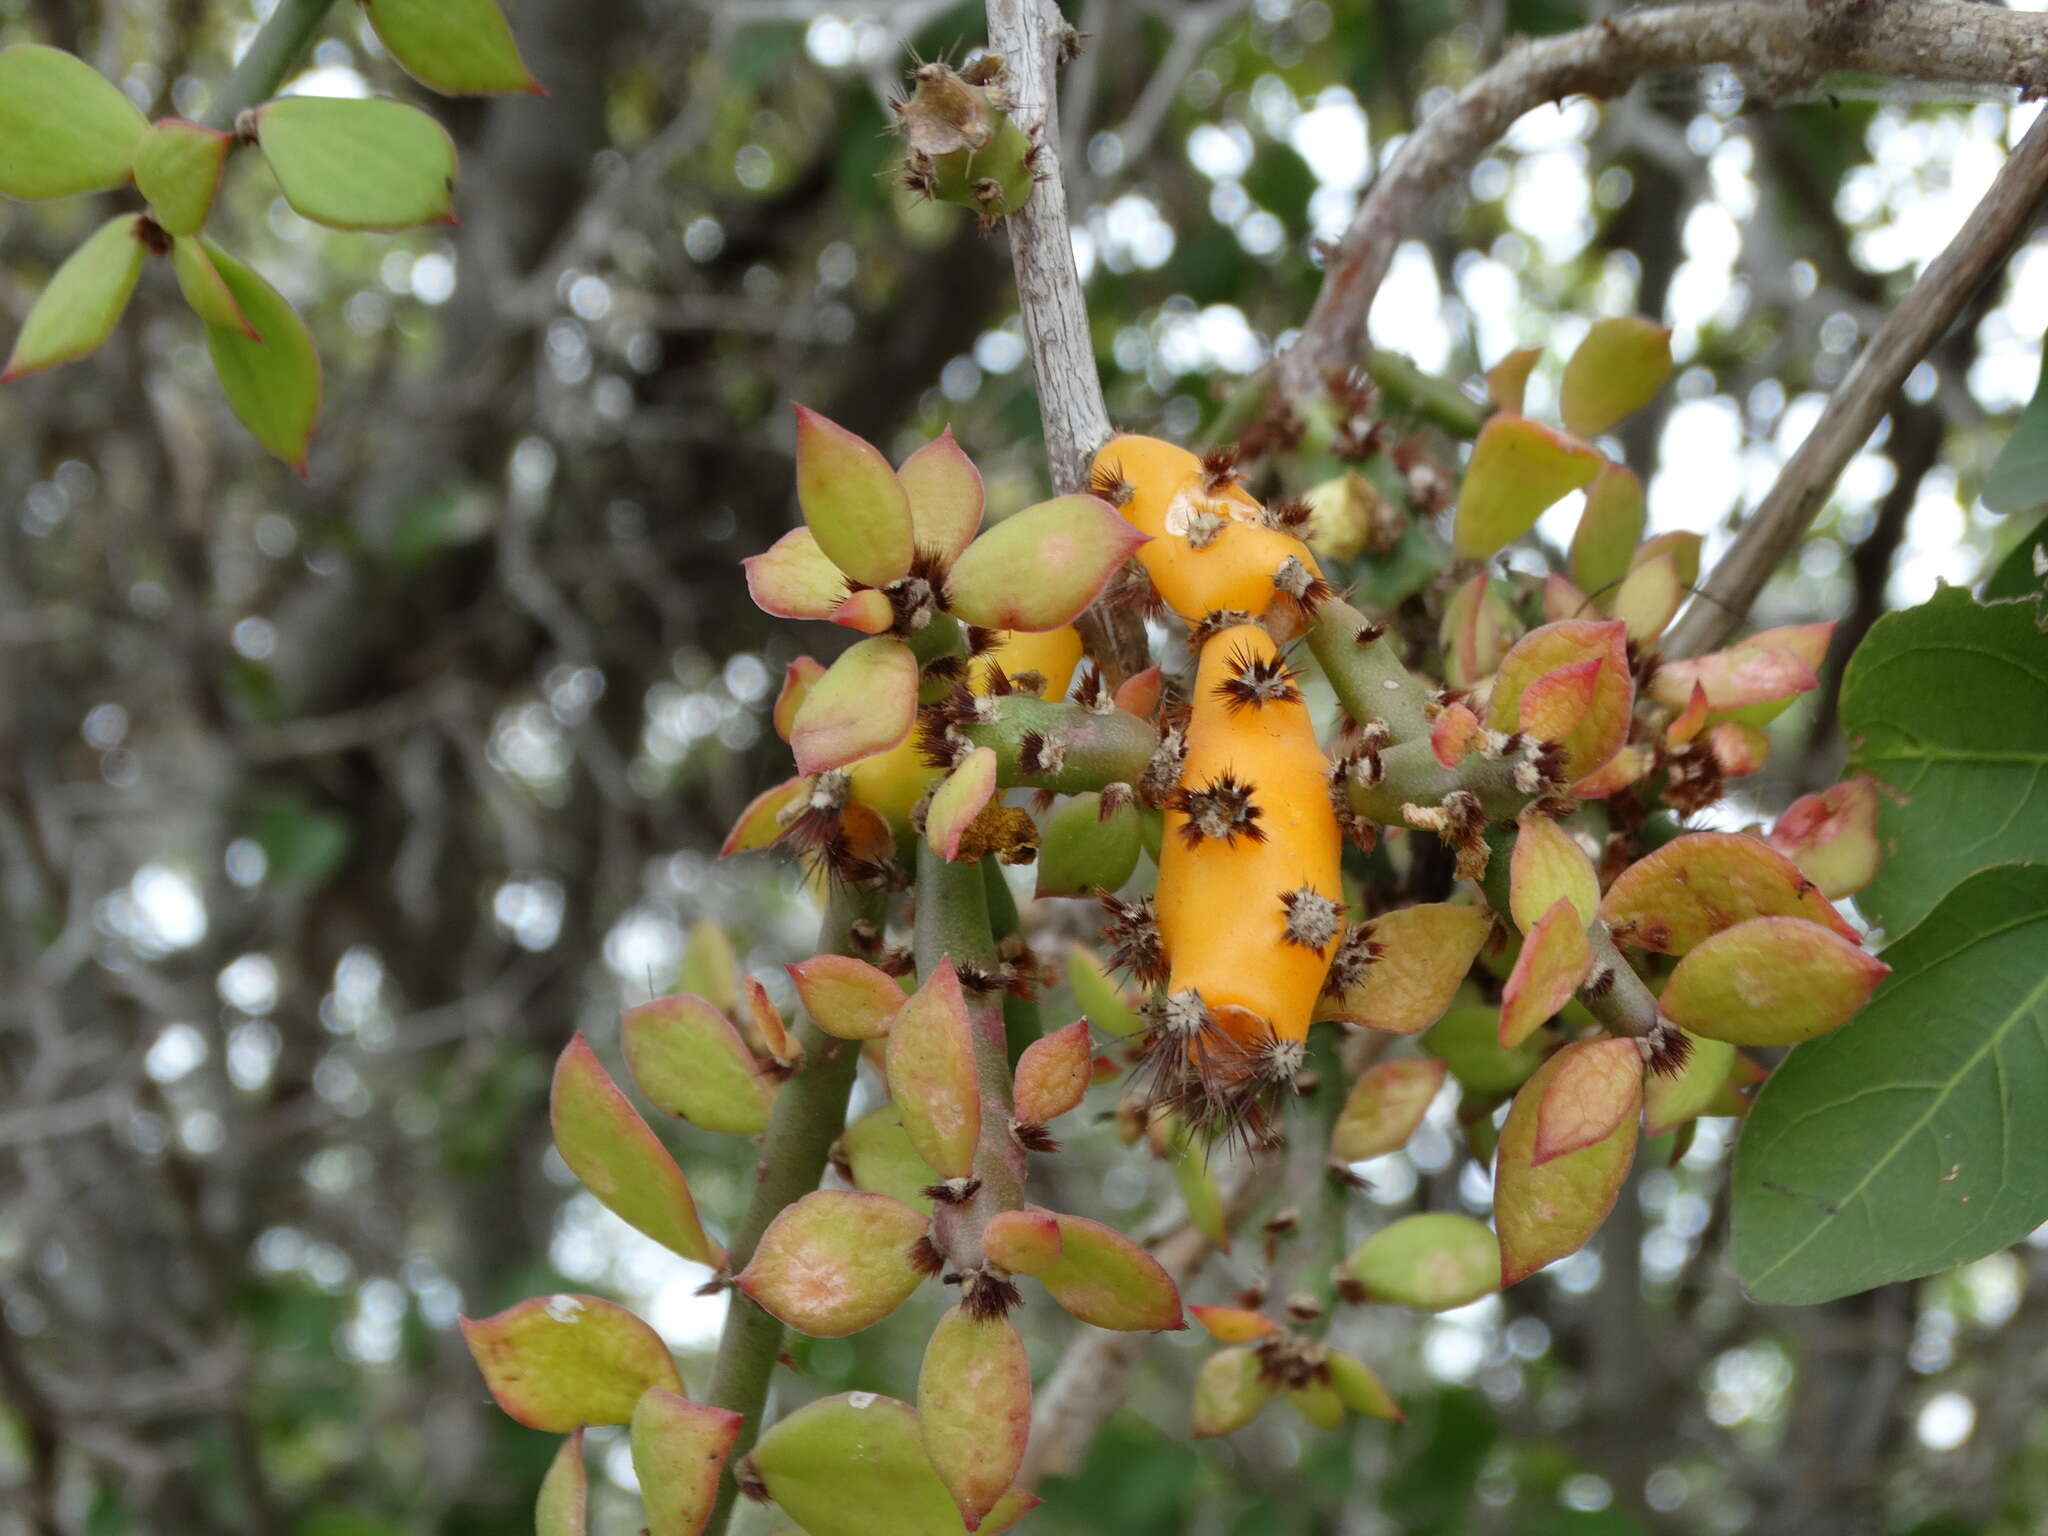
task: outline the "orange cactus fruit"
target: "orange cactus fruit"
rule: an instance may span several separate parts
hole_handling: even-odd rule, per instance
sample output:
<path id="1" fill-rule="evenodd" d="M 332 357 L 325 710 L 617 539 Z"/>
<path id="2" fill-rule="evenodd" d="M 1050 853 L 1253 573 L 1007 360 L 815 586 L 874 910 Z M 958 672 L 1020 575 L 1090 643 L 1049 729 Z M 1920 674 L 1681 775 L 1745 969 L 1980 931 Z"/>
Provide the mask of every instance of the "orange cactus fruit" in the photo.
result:
<path id="1" fill-rule="evenodd" d="M 1195 1120 L 1237 1126 L 1265 1091 L 1291 1081 L 1343 925 L 1339 830 L 1325 782 L 1326 763 L 1297 684 L 1265 629 L 1245 623 L 1217 631 L 1202 647 L 1181 779 L 1166 812 L 1155 904 L 1170 973 L 1152 1036 L 1163 1090 Z"/>
<path id="2" fill-rule="evenodd" d="M 1279 593 L 1301 599 L 1299 588 L 1323 592 L 1321 571 L 1307 545 L 1283 525 L 1288 519 L 1268 511 L 1238 483 L 1229 452 L 1204 459 L 1177 445 L 1138 435 L 1118 435 L 1103 447 L 1092 462 L 1091 489 L 1151 538 L 1136 554 L 1163 601 L 1191 624 L 1222 611 L 1262 616 Z M 1306 527 L 1306 505 L 1299 525 Z"/>

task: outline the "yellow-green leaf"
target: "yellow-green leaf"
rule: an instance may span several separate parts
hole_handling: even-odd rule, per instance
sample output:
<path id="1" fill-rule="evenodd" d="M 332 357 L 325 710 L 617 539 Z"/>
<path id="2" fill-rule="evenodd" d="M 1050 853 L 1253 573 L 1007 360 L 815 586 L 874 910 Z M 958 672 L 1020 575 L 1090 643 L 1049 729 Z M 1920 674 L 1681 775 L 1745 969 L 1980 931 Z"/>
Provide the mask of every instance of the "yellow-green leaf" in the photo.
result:
<path id="1" fill-rule="evenodd" d="M 587 1472 L 583 1456 L 583 1431 L 579 1427 L 564 1438 L 541 1485 L 535 1508 L 535 1536 L 587 1536 Z"/>
<path id="2" fill-rule="evenodd" d="M 1679 962 L 1659 999 L 1660 1011 L 1689 1032 L 1738 1045 L 1791 1045 L 1833 1030 L 1855 1015 L 1890 968 L 1883 961 L 1818 924 L 1799 917 L 1767 916 L 1740 922 L 1703 940 Z"/>
<path id="3" fill-rule="evenodd" d="M 1560 410 L 1568 430 L 1587 438 L 1604 432 L 1650 403 L 1672 369 L 1669 329 L 1643 316 L 1608 317 L 1595 323 L 1567 363 L 1560 386 Z"/>
<path id="4" fill-rule="evenodd" d="M 815 1191 L 782 1211 L 767 1228 L 745 1270 L 733 1279 L 737 1288 L 785 1324 L 813 1337 L 840 1337 L 857 1331 L 885 1318 L 915 1290 L 924 1276 L 912 1259 L 912 1247 L 925 1235 L 929 1222 L 923 1213 L 886 1195 L 851 1191 Z"/>
<path id="5" fill-rule="evenodd" d="M 678 1393 L 654 1386 L 643 1395 L 632 1414 L 629 1431 L 631 1456 L 647 1519 L 647 1536 L 698 1536 L 712 1513 L 725 1460 L 744 1421 L 740 1413 L 690 1401 Z"/>
<path id="6" fill-rule="evenodd" d="M 212 208 L 227 155 L 234 142 L 233 135 L 178 119 L 165 119 L 154 124 L 140 142 L 134 157 L 134 174 L 138 189 L 150 204 L 158 223 L 170 234 L 181 237 L 195 235 L 204 224 Z"/>
<path id="7" fill-rule="evenodd" d="M 530 1428 L 567 1434 L 585 1425 L 625 1424 L 647 1388 L 682 1389 L 672 1354 L 651 1327 L 623 1307 L 598 1297 L 566 1293 L 530 1299 L 485 1319 L 459 1318 L 461 1330 L 495 1400 L 508 1415 Z"/>
<path id="8" fill-rule="evenodd" d="M 1520 416 L 1503 413 L 1488 419 L 1477 439 L 1458 500 L 1453 533 L 1454 552 L 1463 559 L 1486 559 L 1528 531 L 1546 510 L 1569 493 L 1589 485 L 1607 461 L 1595 448 Z"/>
<path id="9" fill-rule="evenodd" d="M 284 298 L 258 274 L 208 240 L 204 247 L 249 328 L 248 332 L 209 322 L 205 332 L 214 367 L 235 414 L 264 446 L 303 475 L 321 404 L 322 380 L 320 361 L 310 331 Z"/>
<path id="10" fill-rule="evenodd" d="M 1603 1140 L 1538 1165 L 1534 1157 L 1540 1110 L 1550 1079 L 1558 1071 L 1562 1053 L 1553 1057 L 1519 1090 L 1502 1131 L 1496 1158 L 1495 1187 L 1495 1226 L 1499 1243 L 1502 1284 L 1509 1285 L 1582 1247 L 1604 1221 L 1632 1164 L 1637 1140 L 1637 1122 L 1627 1117 Z"/>
<path id="11" fill-rule="evenodd" d="M 1022 1339 L 1006 1316 L 981 1320 L 955 1305 L 936 1324 L 924 1354 L 918 1382 L 917 1411 L 927 1458 L 954 1500 L 968 1529 L 976 1529 L 1007 1493 L 1021 1465 L 1031 1426 L 1031 1370 Z"/>
<path id="12" fill-rule="evenodd" d="M 23 45 L 0 50 L 0 195 L 24 199 L 46 199 L 119 187 L 129 179 L 137 146 L 149 123 L 120 90 L 76 56 L 42 45 Z"/>
<path id="13" fill-rule="evenodd" d="M 369 21 L 383 44 L 406 72 L 438 93 L 455 96 L 506 93 L 545 94 L 522 60 L 514 36 L 496 0 L 363 0 Z"/>
<path id="14" fill-rule="evenodd" d="M 632 1076 L 646 1097 L 658 1108 L 714 1132 L 754 1136 L 767 1128 L 776 1089 L 732 1023 L 704 998 L 675 993 L 626 1009 L 621 1024 L 621 1046 Z"/>
<path id="15" fill-rule="evenodd" d="M 0 379 L 3 383 L 86 356 L 104 343 L 124 312 L 139 277 L 146 251 L 140 235 L 145 221 L 130 213 L 113 217 L 90 236 L 59 267 L 31 309 Z"/>
<path id="16" fill-rule="evenodd" d="M 1592 956 L 1584 922 L 1568 898 L 1560 897 L 1528 933 L 1503 990 L 1499 1019 L 1499 1045 L 1513 1049 L 1561 1009 L 1591 970 Z"/>
<path id="17" fill-rule="evenodd" d="M 1319 1001 L 1317 1018 L 1333 1018 L 1392 1033 L 1411 1034 L 1426 1028 L 1443 1015 L 1491 930 L 1492 916 L 1479 907 L 1442 903 L 1425 903 L 1384 913 L 1363 926 L 1376 950 L 1361 980 L 1338 996 Z"/>
<path id="18" fill-rule="evenodd" d="M 202 240 L 193 236 L 173 237 L 171 252 L 173 269 L 183 296 L 194 313 L 209 326 L 220 326 L 259 343 L 260 338 L 236 301 L 233 294 Z"/>
<path id="19" fill-rule="evenodd" d="M 294 96 L 267 103 L 255 113 L 256 140 L 291 206 L 304 217 L 338 229 L 395 230 L 451 220 L 457 157 L 452 139 L 437 121 L 415 107 L 389 100 Z"/>
<path id="20" fill-rule="evenodd" d="M 1467 1215 L 1431 1211 L 1401 1218 L 1366 1239 L 1345 1263 L 1346 1273 L 1364 1287 L 1372 1300 L 1430 1311 L 1442 1311 L 1460 1307 L 1500 1288 L 1500 1252 L 1493 1233 L 1481 1222 Z"/>

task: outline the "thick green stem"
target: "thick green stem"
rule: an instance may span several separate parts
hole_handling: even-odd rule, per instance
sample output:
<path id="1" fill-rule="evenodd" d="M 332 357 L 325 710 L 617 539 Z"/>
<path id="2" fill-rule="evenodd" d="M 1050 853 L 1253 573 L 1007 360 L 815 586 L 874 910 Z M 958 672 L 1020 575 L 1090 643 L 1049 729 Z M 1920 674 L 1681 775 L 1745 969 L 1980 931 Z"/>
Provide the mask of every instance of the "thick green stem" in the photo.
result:
<path id="1" fill-rule="evenodd" d="M 973 745 L 993 747 L 998 758 L 998 782 L 1004 787 L 1046 789 L 1069 794 L 1099 790 L 1119 781 L 1136 787 L 1159 744 L 1158 732 L 1147 722 L 1119 708 L 1099 712 L 1071 702 L 1052 702 L 1019 693 L 987 701 L 996 718 L 955 727 Z M 1021 762 L 1027 735 L 1036 737 L 1042 771 L 1026 773 Z"/>
<path id="2" fill-rule="evenodd" d="M 969 992 L 969 1013 L 980 1101 L 980 1130 L 973 1166 L 979 1188 L 967 1203 L 938 1207 L 931 1235 L 954 1273 L 970 1275 L 984 1267 L 981 1230 L 998 1212 L 1022 1208 L 1027 1155 L 1009 1128 L 1014 1117 L 1011 1072 L 1002 1009 L 995 994 Z M 983 872 L 977 865 L 947 861 L 922 842 L 918 853 L 917 912 L 914 943 L 920 976 L 924 976 L 948 957 L 959 967 L 992 969 L 997 959 Z"/>
<path id="3" fill-rule="evenodd" d="M 1308 644 L 1344 708 L 1361 726 L 1377 718 L 1385 723 L 1396 745 L 1429 737 L 1428 689 L 1407 670 L 1396 653 L 1389 632 L 1338 598 L 1320 604 L 1307 632 Z M 1366 643 L 1359 643 L 1368 626 L 1376 634 Z"/>
<path id="4" fill-rule="evenodd" d="M 1534 797 L 1515 785 L 1516 762 L 1511 759 L 1492 759 L 1473 752 L 1453 768 L 1445 768 L 1426 739 L 1394 746 L 1378 754 L 1382 776 L 1373 784 L 1350 783 L 1346 792 L 1351 809 L 1371 820 L 1387 825 L 1411 825 L 1405 806 L 1436 807 L 1453 791 L 1466 791 L 1475 795 L 1491 820 L 1512 820 Z"/>
<path id="5" fill-rule="evenodd" d="M 1454 382 L 1430 374 L 1402 354 L 1376 349 L 1366 354 L 1365 371 L 1379 387 L 1388 403 L 1428 420 L 1453 435 L 1469 439 L 1477 436 L 1493 407 L 1475 400 Z"/>
<path id="6" fill-rule="evenodd" d="M 1576 997 L 1612 1035 L 1640 1038 L 1650 1034 L 1659 1022 L 1657 999 L 1642 979 L 1621 954 L 1605 921 L 1597 918 L 1588 926 L 1587 935 L 1594 962 L 1588 978 L 1607 976 L 1606 984 L 1592 991 L 1582 988 Z M 1517 830 L 1510 824 L 1490 828 L 1486 835 L 1490 853 L 1488 870 L 1480 885 L 1489 905 L 1503 922 L 1513 925 L 1511 902 L 1511 861 Z"/>
<path id="7" fill-rule="evenodd" d="M 335 0 L 280 0 L 252 41 L 208 116 L 209 125 L 221 131 L 232 131 L 239 114 L 273 97 L 305 53 Z"/>
<path id="8" fill-rule="evenodd" d="M 1021 937 L 1021 921 L 1016 904 L 998 860 L 985 858 L 981 864 L 992 933 L 998 944 L 1011 937 Z M 1043 1034 L 1041 1011 L 1035 998 L 1005 994 L 1003 1012 L 1010 1064 L 1014 1067 L 1023 1050 Z"/>
<path id="9" fill-rule="evenodd" d="M 747 1264 L 765 1228 L 783 1209 L 817 1188 L 832 1144 L 844 1127 L 848 1099 L 860 1058 L 859 1044 L 828 1036 L 806 1016 L 792 1030 L 804 1053 L 803 1065 L 779 1090 L 748 1207 L 729 1243 L 729 1267 L 736 1272 Z M 783 1325 L 739 1292 L 733 1290 L 706 1401 L 744 1416 L 705 1531 L 711 1536 L 725 1536 L 737 1492 L 732 1471 L 755 1443 L 774 1367 L 782 1349 Z M 821 951 L 849 953 L 851 928 L 859 918 L 880 919 L 881 901 L 845 885 L 835 889 L 822 926 Z"/>

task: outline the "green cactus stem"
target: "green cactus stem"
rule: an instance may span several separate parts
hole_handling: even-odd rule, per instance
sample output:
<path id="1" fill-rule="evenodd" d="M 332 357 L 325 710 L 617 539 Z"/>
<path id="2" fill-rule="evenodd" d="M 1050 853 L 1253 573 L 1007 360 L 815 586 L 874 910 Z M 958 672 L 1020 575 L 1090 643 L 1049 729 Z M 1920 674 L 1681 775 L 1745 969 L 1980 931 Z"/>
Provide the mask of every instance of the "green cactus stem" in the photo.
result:
<path id="1" fill-rule="evenodd" d="M 1427 739 L 1429 733 L 1428 688 L 1409 673 L 1397 654 L 1390 632 L 1341 599 L 1332 598 L 1320 604 L 1306 634 L 1308 644 L 1345 710 L 1361 725 L 1376 719 L 1385 723 L 1395 744 Z"/>
<path id="2" fill-rule="evenodd" d="M 792 1031 L 802 1051 L 804 1065 L 780 1088 L 764 1143 L 758 1173 L 747 1208 L 728 1245 L 728 1269 L 735 1273 L 746 1265 L 767 1226 L 783 1209 L 817 1188 L 832 1145 L 845 1125 L 848 1100 L 860 1058 L 859 1044 L 828 1036 L 805 1015 Z M 706 1401 L 743 1416 L 706 1530 L 709 1536 L 724 1536 L 738 1489 L 731 1472 L 757 1439 L 770 1379 L 783 1345 L 783 1324 L 744 1297 L 735 1293 L 722 1333 Z M 861 919 L 880 922 L 883 903 L 861 887 L 836 885 L 822 925 L 819 952 L 850 954 L 852 928 Z"/>

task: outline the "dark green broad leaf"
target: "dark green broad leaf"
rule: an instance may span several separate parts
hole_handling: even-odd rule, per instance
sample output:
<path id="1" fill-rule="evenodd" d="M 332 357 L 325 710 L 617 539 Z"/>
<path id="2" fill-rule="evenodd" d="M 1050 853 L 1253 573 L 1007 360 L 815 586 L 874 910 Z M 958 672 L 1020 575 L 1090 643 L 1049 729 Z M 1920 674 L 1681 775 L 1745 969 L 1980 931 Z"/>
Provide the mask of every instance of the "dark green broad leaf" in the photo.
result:
<path id="1" fill-rule="evenodd" d="M 31 309 L 0 378 L 0 384 L 86 356 L 101 346 L 118 322 L 135 288 L 146 252 L 141 236 L 146 221 L 131 213 L 114 217 L 85 240 L 60 266 Z"/>
<path id="2" fill-rule="evenodd" d="M 149 126 L 146 119 L 115 86 L 75 56 L 46 46 L 28 45 L 0 50 L 0 195 L 26 199 L 45 199 L 113 188 L 128 181 L 138 143 Z"/>
<path id="3" fill-rule="evenodd" d="M 1895 936 L 1913 927 L 1944 893 L 1975 869 L 2013 860 L 2048 860 L 2048 645 L 2032 603 L 1978 604 L 1962 589 L 1944 589 L 1924 605 L 1879 619 L 1849 662 L 1841 690 L 1841 723 L 1852 750 L 1851 771 L 1873 773 L 1890 792 L 1880 797 L 1879 826 L 1883 857 L 1877 877 L 1858 897 L 1858 906 Z"/>
<path id="4" fill-rule="evenodd" d="M 1735 1162 L 1733 1228 L 1737 1272 L 1753 1297 L 1767 1303 L 1817 1303 L 1971 1261 L 2019 1240 L 2048 1217 L 2048 1161 L 2041 1158 L 2038 1128 L 2048 1111 L 2048 862 L 1982 869 L 1949 892 L 1927 917 L 1883 952 L 1893 971 L 1863 1012 L 1839 1031 L 1797 1047 L 1764 1085 L 1747 1120 Z"/>
<path id="5" fill-rule="evenodd" d="M 283 297 L 256 272 L 208 241 L 204 246 L 236 306 L 260 341 L 243 331 L 210 322 L 206 328 L 208 347 L 217 372 L 234 412 L 264 446 L 304 476 L 307 455 L 319 413 L 322 393 L 321 367 L 311 333 Z"/>
<path id="6" fill-rule="evenodd" d="M 444 95 L 515 93 L 544 94 L 523 61 L 510 27 L 496 0 L 365 0 L 366 14 L 381 41 L 408 74 Z"/>
<path id="7" fill-rule="evenodd" d="M 1981 494 L 1986 506 L 2001 513 L 2021 512 L 2048 505 L 2048 354 L 2044 354 L 2041 376 L 2036 389 L 1990 469 Z"/>
<path id="8" fill-rule="evenodd" d="M 1985 580 L 1980 594 L 1986 601 L 2028 597 L 2041 593 L 2048 585 L 2048 515 L 2039 518 L 1997 565 Z"/>
<path id="9" fill-rule="evenodd" d="M 295 96 L 270 102 L 254 114 L 256 138 L 290 205 L 304 217 L 337 229 L 396 230 L 451 220 L 457 156 L 451 137 L 430 115 L 396 101 Z"/>
<path id="10" fill-rule="evenodd" d="M 151 126 L 135 152 L 134 173 L 138 188 L 150 203 L 158 223 L 173 236 L 189 236 L 201 229 L 213 206 L 226 157 L 234 142 L 233 135 L 181 120 L 167 118 Z"/>

